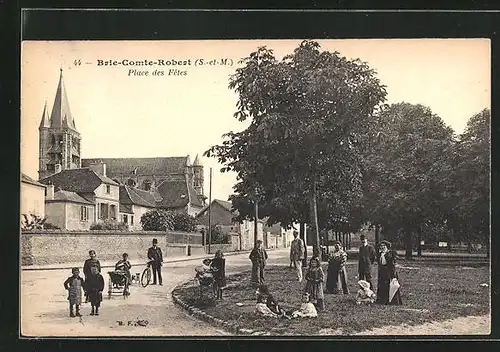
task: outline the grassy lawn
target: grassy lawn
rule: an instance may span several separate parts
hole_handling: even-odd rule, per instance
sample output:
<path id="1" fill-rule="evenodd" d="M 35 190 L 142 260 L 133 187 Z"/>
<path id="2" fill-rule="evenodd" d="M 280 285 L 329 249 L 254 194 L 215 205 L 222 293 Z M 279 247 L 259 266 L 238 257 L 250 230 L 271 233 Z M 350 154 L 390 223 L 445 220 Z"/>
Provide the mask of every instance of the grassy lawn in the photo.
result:
<path id="1" fill-rule="evenodd" d="M 403 306 L 383 306 L 379 305 L 359 306 L 355 304 L 355 296 L 357 289 L 357 263 L 349 263 L 347 267 L 350 295 L 333 295 L 325 293 L 325 311 L 320 313 L 317 318 L 285 319 L 281 320 L 261 317 L 254 312 L 255 304 L 255 289 L 251 286 L 249 272 L 228 277 L 229 286 L 224 292 L 224 300 L 215 302 L 209 299 L 210 295 L 205 288 L 204 298 L 200 299 L 199 287 L 197 283 L 188 283 L 178 288 L 175 292 L 182 300 L 203 310 L 211 316 L 237 324 L 241 328 L 257 331 L 265 331 L 275 335 L 349 334 L 387 325 L 398 325 L 403 323 L 413 325 L 431 321 L 440 321 L 461 316 L 489 314 L 490 310 L 489 287 L 481 287 L 482 282 L 489 284 L 489 266 L 480 266 L 446 265 L 445 263 L 407 262 L 402 261 L 398 271 L 403 302 Z M 305 284 L 298 284 L 294 270 L 282 266 L 271 266 L 266 269 L 265 277 L 270 289 L 282 307 L 288 311 L 296 309 L 300 306 L 300 293 Z M 326 263 L 323 267 L 326 276 Z M 376 280 L 375 276 L 373 283 L 376 288 Z M 372 272 L 376 276 L 376 268 Z"/>

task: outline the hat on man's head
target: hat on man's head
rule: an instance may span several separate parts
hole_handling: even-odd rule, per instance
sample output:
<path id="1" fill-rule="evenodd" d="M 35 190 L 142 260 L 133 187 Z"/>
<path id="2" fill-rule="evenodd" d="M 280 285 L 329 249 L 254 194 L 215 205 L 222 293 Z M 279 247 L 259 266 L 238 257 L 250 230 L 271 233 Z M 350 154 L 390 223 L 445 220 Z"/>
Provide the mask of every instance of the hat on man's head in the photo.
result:
<path id="1" fill-rule="evenodd" d="M 157 244 L 158 242 L 159 241 L 155 238 L 152 240 L 153 244 Z"/>
<path id="2" fill-rule="evenodd" d="M 360 236 L 360 240 L 362 241 L 366 239 L 365 235 L 363 234 L 361 235 Z"/>
<path id="3" fill-rule="evenodd" d="M 390 244 L 392 243 L 386 240 L 384 240 L 380 242 L 381 246 L 382 244 L 384 245 L 389 249 L 390 249 L 392 244 Z"/>

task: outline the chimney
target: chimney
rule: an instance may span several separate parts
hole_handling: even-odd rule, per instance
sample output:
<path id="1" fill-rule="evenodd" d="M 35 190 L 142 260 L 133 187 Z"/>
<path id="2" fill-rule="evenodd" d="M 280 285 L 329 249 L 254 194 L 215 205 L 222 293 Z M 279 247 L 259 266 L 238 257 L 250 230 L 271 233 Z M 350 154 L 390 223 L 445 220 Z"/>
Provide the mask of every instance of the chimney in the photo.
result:
<path id="1" fill-rule="evenodd" d="M 53 200 L 54 198 L 54 196 L 55 188 L 53 184 L 48 184 L 46 187 L 46 200 Z"/>
<path id="2" fill-rule="evenodd" d="M 107 176 L 106 173 L 106 164 L 102 162 L 97 162 L 95 163 L 91 163 L 89 166 L 89 168 L 98 174 L 102 175 L 103 176 Z"/>
<path id="3" fill-rule="evenodd" d="M 62 167 L 61 164 L 55 164 L 55 173 L 60 173 L 62 171 Z"/>

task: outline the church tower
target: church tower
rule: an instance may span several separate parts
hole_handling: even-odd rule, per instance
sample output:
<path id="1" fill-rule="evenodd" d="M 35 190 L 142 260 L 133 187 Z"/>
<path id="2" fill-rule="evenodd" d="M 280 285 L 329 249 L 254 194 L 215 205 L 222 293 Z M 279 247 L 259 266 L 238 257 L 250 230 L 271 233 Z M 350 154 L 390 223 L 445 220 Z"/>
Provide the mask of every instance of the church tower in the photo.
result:
<path id="1" fill-rule="evenodd" d="M 39 128 L 39 180 L 61 171 L 68 169 L 81 168 L 81 138 L 80 134 L 76 129 L 75 122 L 70 111 L 69 105 L 63 81 L 62 69 L 61 68 L 59 81 L 50 117 L 48 113 L 46 101 L 44 108 Z"/>
<path id="2" fill-rule="evenodd" d="M 205 199 L 204 192 L 204 168 L 199 159 L 199 155 L 196 155 L 195 159 L 192 166 L 193 170 L 193 185 L 196 192 L 200 200 L 201 200 L 203 204 Z"/>

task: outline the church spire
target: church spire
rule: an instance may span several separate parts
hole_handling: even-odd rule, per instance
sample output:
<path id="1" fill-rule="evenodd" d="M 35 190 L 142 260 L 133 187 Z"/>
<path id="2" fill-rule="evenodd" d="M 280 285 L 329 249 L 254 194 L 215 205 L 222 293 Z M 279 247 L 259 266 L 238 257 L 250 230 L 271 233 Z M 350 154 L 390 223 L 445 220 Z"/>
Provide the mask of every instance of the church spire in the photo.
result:
<path id="1" fill-rule="evenodd" d="M 49 128 L 50 126 L 50 120 L 48 115 L 47 106 L 47 100 L 45 99 L 44 109 L 43 110 L 42 117 L 39 128 Z"/>
<path id="2" fill-rule="evenodd" d="M 60 67 L 60 77 L 50 118 L 51 123 L 50 127 L 55 128 L 67 127 L 76 131 L 76 126 L 70 110 L 68 101 L 63 81 L 63 71 Z"/>
<path id="3" fill-rule="evenodd" d="M 202 166 L 202 165 L 199 159 L 199 155 L 197 154 L 193 163 L 193 166 Z"/>

